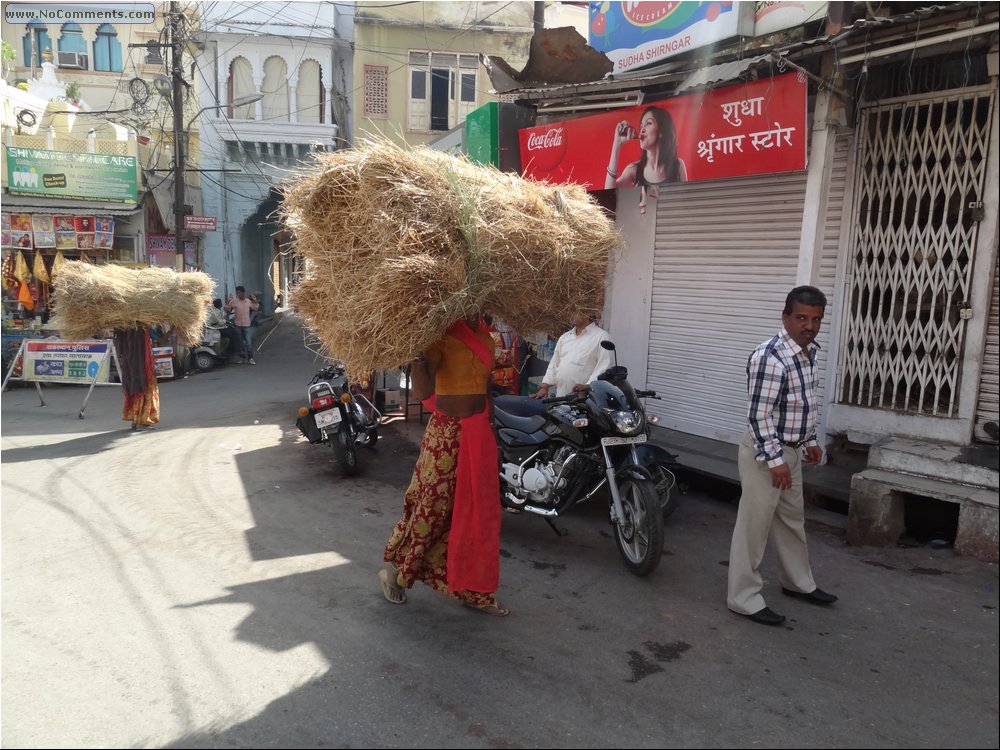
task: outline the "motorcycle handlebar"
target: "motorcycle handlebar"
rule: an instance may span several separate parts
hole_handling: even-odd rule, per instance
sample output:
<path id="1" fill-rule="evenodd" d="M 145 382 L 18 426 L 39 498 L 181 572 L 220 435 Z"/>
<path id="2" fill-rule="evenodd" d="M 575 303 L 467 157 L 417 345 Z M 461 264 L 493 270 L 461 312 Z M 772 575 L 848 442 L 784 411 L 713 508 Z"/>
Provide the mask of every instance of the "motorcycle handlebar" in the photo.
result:
<path id="1" fill-rule="evenodd" d="M 651 390 L 635 390 L 636 396 L 643 398 L 652 398 L 658 400 L 662 400 L 661 397 L 657 396 L 656 392 Z"/>
<path id="2" fill-rule="evenodd" d="M 327 380 L 338 375 L 343 373 L 343 367 L 336 365 L 331 365 L 316 372 L 307 385 L 311 385 L 323 380 Z"/>

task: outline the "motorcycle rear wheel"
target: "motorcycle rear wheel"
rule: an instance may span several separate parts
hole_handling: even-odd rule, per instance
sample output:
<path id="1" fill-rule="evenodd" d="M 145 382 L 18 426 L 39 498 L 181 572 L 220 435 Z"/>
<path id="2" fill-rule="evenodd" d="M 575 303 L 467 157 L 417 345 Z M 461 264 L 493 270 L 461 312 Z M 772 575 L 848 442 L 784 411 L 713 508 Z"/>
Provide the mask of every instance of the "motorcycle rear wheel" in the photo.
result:
<path id="1" fill-rule="evenodd" d="M 662 556 L 663 536 L 663 515 L 654 484 L 650 480 L 630 476 L 619 479 L 618 484 L 624 517 L 614 527 L 614 535 L 617 546 L 627 568 L 636 576 L 644 576 L 656 569 Z"/>
<path id="2" fill-rule="evenodd" d="M 347 429 L 340 429 L 333 435 L 329 437 L 329 441 L 334 453 L 340 476 L 344 478 L 354 476 L 358 470 L 356 449 L 353 441 L 350 437 Z"/>

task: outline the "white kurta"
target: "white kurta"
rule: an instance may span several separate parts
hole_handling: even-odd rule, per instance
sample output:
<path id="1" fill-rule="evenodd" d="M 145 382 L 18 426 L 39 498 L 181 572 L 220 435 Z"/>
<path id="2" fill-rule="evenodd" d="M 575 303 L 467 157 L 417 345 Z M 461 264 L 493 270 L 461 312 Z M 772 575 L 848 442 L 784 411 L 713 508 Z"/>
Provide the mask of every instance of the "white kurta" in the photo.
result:
<path id="1" fill-rule="evenodd" d="M 600 342 L 609 339 L 609 334 L 592 322 L 582 333 L 577 334 L 575 327 L 563 334 L 557 341 L 553 355 L 542 382 L 554 386 L 556 396 L 565 396 L 572 392 L 574 385 L 589 383 L 612 364 L 611 352 L 600 347 Z"/>

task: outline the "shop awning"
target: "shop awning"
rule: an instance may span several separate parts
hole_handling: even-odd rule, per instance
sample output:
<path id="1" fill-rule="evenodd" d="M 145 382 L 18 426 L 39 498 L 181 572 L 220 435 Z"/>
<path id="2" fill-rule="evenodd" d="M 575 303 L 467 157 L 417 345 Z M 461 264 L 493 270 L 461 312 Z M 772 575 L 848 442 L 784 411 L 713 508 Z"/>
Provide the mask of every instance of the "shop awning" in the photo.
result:
<path id="1" fill-rule="evenodd" d="M 125 204 L 108 202 L 65 199 L 48 199 L 35 196 L 25 196 L 3 195 L 3 208 L 4 212 L 22 213 L 67 214 L 76 215 L 80 214 L 114 216 L 129 216 L 141 210 L 141 206 L 137 204 Z"/>
<path id="2" fill-rule="evenodd" d="M 159 182 L 148 190 L 148 194 L 152 197 L 161 220 L 167 232 L 174 233 L 175 217 L 173 211 L 173 198 L 174 184 L 173 180 L 160 179 Z"/>
<path id="3" fill-rule="evenodd" d="M 745 72 L 758 65 L 766 64 L 775 65 L 775 61 L 769 53 L 739 60 L 703 67 L 692 72 L 682 81 L 678 85 L 674 93 L 678 95 L 692 89 L 725 83 L 741 78 Z"/>

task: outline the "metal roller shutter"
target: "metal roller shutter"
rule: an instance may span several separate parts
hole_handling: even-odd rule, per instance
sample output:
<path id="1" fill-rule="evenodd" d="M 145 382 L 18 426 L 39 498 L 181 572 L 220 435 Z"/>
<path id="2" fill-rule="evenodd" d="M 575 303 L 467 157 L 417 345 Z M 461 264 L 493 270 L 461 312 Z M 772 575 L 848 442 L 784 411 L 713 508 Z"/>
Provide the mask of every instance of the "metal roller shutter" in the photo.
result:
<path id="1" fill-rule="evenodd" d="M 831 370 L 829 370 L 830 338 L 834 317 L 838 314 L 834 306 L 837 268 L 841 242 L 841 224 L 845 208 L 844 204 L 850 152 L 854 142 L 852 133 L 845 133 L 837 137 L 828 185 L 827 210 L 820 256 L 818 279 L 816 285 L 827 297 L 828 304 L 823 329 L 820 335 L 820 350 L 817 357 L 817 399 L 821 405 L 834 398 L 832 393 L 827 397 L 826 390 Z"/>
<path id="2" fill-rule="evenodd" d="M 976 440 L 997 443 L 997 437 L 989 435 L 983 427 L 988 422 L 998 422 L 1000 418 L 1000 256 L 998 256 L 997 265 L 994 274 L 989 315 L 987 336 L 982 363 L 982 373 L 979 388 L 974 436 Z M 998 253 L 995 247 L 994 254 Z"/>
<path id="3" fill-rule="evenodd" d="M 648 402 L 649 410 L 660 417 L 662 427 L 737 444 L 745 427 L 747 405 L 745 365 L 751 350 L 780 329 L 784 297 L 795 284 L 806 180 L 806 172 L 670 185 L 660 188 L 655 243 L 649 345 L 648 387 L 655 389 L 664 400 Z"/>

